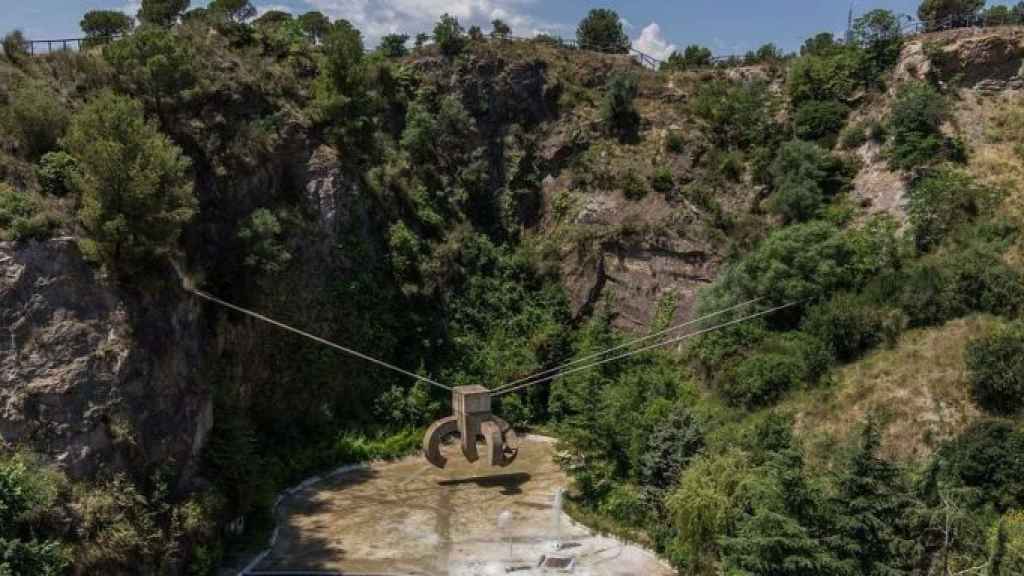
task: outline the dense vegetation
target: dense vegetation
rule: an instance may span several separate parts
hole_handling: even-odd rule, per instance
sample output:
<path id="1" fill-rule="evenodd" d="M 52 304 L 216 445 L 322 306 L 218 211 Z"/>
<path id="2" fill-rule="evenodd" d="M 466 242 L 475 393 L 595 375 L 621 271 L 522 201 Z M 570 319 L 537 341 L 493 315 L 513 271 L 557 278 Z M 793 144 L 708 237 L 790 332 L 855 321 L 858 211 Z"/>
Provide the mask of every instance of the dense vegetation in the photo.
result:
<path id="1" fill-rule="evenodd" d="M 573 478 L 572 511 L 590 523 L 652 545 L 685 574 L 780 575 L 1017 574 L 1024 563 L 1024 430 L 1017 419 L 1024 404 L 1024 271 L 1003 253 L 1017 240 L 1019 223 L 1000 209 L 1008 191 L 971 176 L 967 146 L 943 130 L 956 106 L 948 85 L 908 81 L 886 96 L 903 41 L 895 14 L 877 9 L 856 20 L 849 44 L 821 33 L 789 57 L 770 44 L 743 58 L 765 72 L 748 81 L 722 74 L 694 75 L 686 97 L 670 104 L 686 125 L 658 141 L 641 111 L 652 88 L 712 65 L 710 50 L 691 45 L 658 72 L 599 64 L 594 79 L 557 71 L 557 41 L 505 42 L 511 28 L 498 19 L 489 38 L 446 13 L 428 36 L 387 35 L 372 52 L 352 24 L 320 14 L 256 13 L 246 0 L 221 0 L 188 11 L 188 0 L 143 0 L 137 23 L 118 13 L 90 12 L 81 24 L 94 45 L 84 54 L 28 59 L 17 36 L 4 43 L 10 83 L 0 87 L 0 237 L 23 241 L 70 233 L 90 260 L 127 291 L 152 291 L 168 258 L 188 264 L 208 289 L 451 384 L 499 384 L 624 342 L 607 300 L 575 314 L 560 275 L 560 254 L 591 240 L 582 234 L 545 229 L 544 220 L 565 220 L 573 198 L 544 196 L 542 181 L 556 163 L 579 189 L 620 189 L 627 202 L 662 202 L 674 215 L 698 213 L 699 231 L 728 246 L 725 268 L 698 299 L 698 314 L 760 300 L 720 320 L 785 308 L 715 332 L 683 349 L 632 357 L 503 398 L 498 412 L 519 427 L 542 426 L 559 436 L 563 466 Z M 173 467 L 107 473 L 76 483 L 31 455 L 13 451 L 0 458 L 0 574 L 66 574 L 72 564 L 88 573 L 212 574 L 225 552 L 262 536 L 276 489 L 337 463 L 401 455 L 416 447 L 421 427 L 446 410 L 444 394 L 382 373 L 292 336 L 277 334 L 264 345 L 225 338 L 225 352 L 203 364 L 215 401 L 215 423 L 201 461 L 208 487 L 180 489 Z M 984 416 L 921 461 L 890 462 L 884 455 L 884 415 L 869 417 L 825 459 L 808 451 L 787 403 L 833 385 L 836 370 L 900 339 L 902 333 L 981 313 L 997 317 L 998 328 L 965 349 L 972 396 Z M 849 198 L 862 161 L 850 151 L 872 141 L 907 183 L 906 227 L 885 215 L 870 216 Z M 327 148 L 340 185 L 351 192 L 329 229 L 304 195 L 301 162 Z M 578 43 L 605 52 L 627 52 L 630 43 L 615 12 L 595 9 L 578 25 Z M 587 146 L 566 145 L 568 158 L 541 159 L 545 129 L 575 115 L 596 119 Z M 524 54 L 543 77 L 534 102 L 484 73 Z M 983 2 L 926 2 L 922 20 L 981 11 Z M 616 172 L 609 151 L 637 158 L 649 143 L 657 161 Z M 651 332 L 669 326 L 678 304 L 670 297 L 658 305 Z M 233 320 L 210 308 L 210 331 Z M 241 536 L 222 528 L 240 517 L 246 520 Z M 623 224 L 616 241 L 639 231 Z M 884 102 L 880 119 L 864 111 Z"/>

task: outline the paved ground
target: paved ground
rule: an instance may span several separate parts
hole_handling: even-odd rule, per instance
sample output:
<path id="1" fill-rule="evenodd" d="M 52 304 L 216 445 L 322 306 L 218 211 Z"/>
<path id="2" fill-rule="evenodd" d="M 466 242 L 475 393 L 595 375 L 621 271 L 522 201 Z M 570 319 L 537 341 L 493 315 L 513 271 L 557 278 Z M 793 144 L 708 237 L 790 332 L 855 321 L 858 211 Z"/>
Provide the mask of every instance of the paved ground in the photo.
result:
<path id="1" fill-rule="evenodd" d="M 324 571 L 435 576 L 483 576 L 511 573 L 522 576 L 554 573 L 536 567 L 543 556 L 555 553 L 556 530 L 561 534 L 562 554 L 574 555 L 577 565 L 572 573 L 587 576 L 668 576 L 674 573 L 647 551 L 607 538 L 595 536 L 562 513 L 557 520 L 552 507 L 557 490 L 566 486 L 567 478 L 552 461 L 553 446 L 542 439 L 525 439 L 518 460 L 508 468 L 493 470 L 481 465 L 470 465 L 447 448 L 448 469 L 435 469 L 418 456 L 337 476 L 297 493 L 282 504 L 279 542 L 271 553 L 256 569 L 260 571 Z M 507 530 L 498 530 L 498 516 L 507 511 Z"/>

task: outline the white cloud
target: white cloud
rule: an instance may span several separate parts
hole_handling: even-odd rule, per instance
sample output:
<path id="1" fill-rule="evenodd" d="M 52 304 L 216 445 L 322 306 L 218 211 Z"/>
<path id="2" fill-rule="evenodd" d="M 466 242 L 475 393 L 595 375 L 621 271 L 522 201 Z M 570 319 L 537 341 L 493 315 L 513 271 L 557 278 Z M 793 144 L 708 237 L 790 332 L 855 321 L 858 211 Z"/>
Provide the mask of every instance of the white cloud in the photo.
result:
<path id="1" fill-rule="evenodd" d="M 677 46 L 668 42 L 663 35 L 660 27 L 657 23 L 653 22 L 642 30 L 639 37 L 633 41 L 633 48 L 660 60 L 664 60 L 676 50 Z"/>
<path id="2" fill-rule="evenodd" d="M 479 25 L 486 31 L 490 29 L 490 21 L 499 17 L 512 27 L 513 35 L 531 36 L 541 32 L 551 33 L 565 30 L 564 26 L 544 22 L 529 15 L 525 10 L 536 0 L 305 0 L 310 5 L 333 19 L 345 18 L 362 32 L 369 46 L 375 45 L 382 36 L 393 33 L 402 33 L 412 35 L 423 32 L 430 33 L 441 14 L 448 13 L 456 17 L 464 27 Z"/>

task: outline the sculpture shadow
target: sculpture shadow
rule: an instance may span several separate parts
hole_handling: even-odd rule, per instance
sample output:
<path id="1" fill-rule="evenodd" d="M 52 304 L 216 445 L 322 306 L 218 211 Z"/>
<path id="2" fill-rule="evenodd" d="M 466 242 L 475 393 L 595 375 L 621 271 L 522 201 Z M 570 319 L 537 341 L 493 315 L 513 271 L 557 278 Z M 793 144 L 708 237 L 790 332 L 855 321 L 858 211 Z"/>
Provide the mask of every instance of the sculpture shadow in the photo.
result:
<path id="1" fill-rule="evenodd" d="M 490 488 L 499 487 L 503 489 L 499 492 L 503 495 L 515 495 L 522 494 L 522 486 L 533 477 L 529 474 L 524 472 L 489 476 L 479 476 L 462 479 L 458 479 L 439 481 L 437 485 L 447 487 L 471 484 L 484 488 Z"/>

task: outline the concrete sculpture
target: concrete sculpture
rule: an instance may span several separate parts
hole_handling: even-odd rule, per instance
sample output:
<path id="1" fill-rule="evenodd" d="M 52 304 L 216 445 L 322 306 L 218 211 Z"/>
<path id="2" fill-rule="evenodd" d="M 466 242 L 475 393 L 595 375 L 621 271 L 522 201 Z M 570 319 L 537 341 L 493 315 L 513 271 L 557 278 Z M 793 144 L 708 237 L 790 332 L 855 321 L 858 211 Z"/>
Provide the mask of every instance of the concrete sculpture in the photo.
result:
<path id="1" fill-rule="evenodd" d="M 454 415 L 435 422 L 427 431 L 423 443 L 425 457 L 430 463 L 439 468 L 444 468 L 448 461 L 440 452 L 441 444 L 446 437 L 456 434 L 460 436 L 461 449 L 465 457 L 472 463 L 478 460 L 477 442 L 482 437 L 486 446 L 487 465 L 503 467 L 512 463 L 518 454 L 518 438 L 509 424 L 491 413 L 491 394 L 487 388 L 480 386 L 454 387 L 452 401 Z"/>

